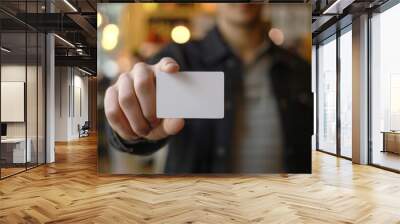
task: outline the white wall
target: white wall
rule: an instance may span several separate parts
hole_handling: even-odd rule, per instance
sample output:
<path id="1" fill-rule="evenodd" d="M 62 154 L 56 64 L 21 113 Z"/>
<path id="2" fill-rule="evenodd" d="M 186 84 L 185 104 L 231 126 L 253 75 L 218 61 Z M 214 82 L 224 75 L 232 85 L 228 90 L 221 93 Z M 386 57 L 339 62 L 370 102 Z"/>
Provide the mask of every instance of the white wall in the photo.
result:
<path id="1" fill-rule="evenodd" d="M 55 108 L 55 124 L 56 126 L 55 141 L 67 141 L 79 138 L 78 137 L 78 124 L 83 125 L 88 119 L 88 78 L 82 75 L 85 75 L 75 68 L 67 67 L 56 67 L 56 75 Z M 80 112 L 80 105 L 82 111 Z"/>
<path id="2" fill-rule="evenodd" d="M 68 93 L 69 92 L 68 87 L 70 83 L 68 73 L 69 69 L 66 67 L 56 67 L 55 70 L 55 141 L 68 141 L 68 115 L 69 117 L 68 110 L 69 107 L 68 102 L 69 98 Z"/>
<path id="3" fill-rule="evenodd" d="M 71 102 L 71 106 L 74 105 L 71 109 L 72 112 L 71 127 L 69 135 L 71 139 L 78 138 L 79 133 L 78 132 L 78 125 L 83 125 L 85 121 L 88 121 L 88 81 L 87 77 L 83 77 L 81 73 L 77 70 L 74 70 L 74 79 L 72 91 L 73 88 L 71 99 L 74 99 L 74 102 Z M 77 76 L 77 71 L 79 72 Z"/>

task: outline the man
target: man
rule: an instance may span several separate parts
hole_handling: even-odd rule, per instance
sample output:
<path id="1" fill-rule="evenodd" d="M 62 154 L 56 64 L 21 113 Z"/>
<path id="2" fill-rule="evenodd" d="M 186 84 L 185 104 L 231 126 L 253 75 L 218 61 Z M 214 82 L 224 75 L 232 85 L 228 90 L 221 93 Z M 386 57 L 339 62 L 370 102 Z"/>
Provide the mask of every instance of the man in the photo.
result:
<path id="1" fill-rule="evenodd" d="M 216 25 L 203 40 L 190 42 L 182 45 L 170 44 L 148 63 L 137 63 L 130 73 L 120 75 L 118 81 L 106 91 L 104 102 L 105 113 L 110 126 L 110 144 L 120 150 L 139 155 L 147 155 L 156 151 L 168 142 L 169 150 L 165 169 L 165 173 L 219 173 L 240 172 L 253 173 L 276 172 L 307 173 L 311 172 L 311 153 L 312 115 L 311 74 L 310 66 L 299 58 L 274 45 L 266 36 L 267 30 L 261 19 L 262 5 L 258 4 L 218 4 L 217 10 Z M 154 75 L 156 70 L 171 73 L 181 71 L 225 71 L 225 118 L 218 120 L 190 119 L 160 119 L 156 118 L 155 79 Z"/>

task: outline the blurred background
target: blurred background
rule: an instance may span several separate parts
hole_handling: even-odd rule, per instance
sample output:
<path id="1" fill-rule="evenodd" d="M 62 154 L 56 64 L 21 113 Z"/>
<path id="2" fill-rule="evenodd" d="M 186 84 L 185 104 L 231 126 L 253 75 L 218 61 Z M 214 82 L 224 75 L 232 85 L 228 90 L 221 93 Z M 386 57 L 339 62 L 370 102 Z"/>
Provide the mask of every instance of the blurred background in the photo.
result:
<path id="1" fill-rule="evenodd" d="M 118 3 L 98 3 L 97 8 L 97 66 L 99 87 L 98 96 L 98 108 L 103 108 L 102 102 L 105 90 L 120 73 L 129 71 L 136 62 L 149 59 L 162 49 L 166 44 L 172 41 L 181 44 L 185 43 L 190 40 L 201 39 L 213 26 L 215 22 L 216 3 L 179 4 L 175 3 L 134 3 L 130 4 Z M 274 43 L 298 55 L 311 63 L 311 5 L 305 4 L 280 4 L 264 4 L 262 17 L 266 24 L 265 31 Z M 113 152 L 107 151 L 107 147 L 101 146 L 102 132 L 99 131 L 99 172 L 122 172 L 126 169 L 140 173 L 162 173 L 167 149 L 160 150 L 152 156 L 139 157 L 117 151 Z M 99 117 L 99 122 L 103 118 Z M 109 161 L 113 161 L 112 165 Z"/>
<path id="2" fill-rule="evenodd" d="M 192 39 L 201 39 L 214 24 L 214 17 L 216 9 L 216 3 L 187 4 L 167 3 L 145 3 L 125 4 L 111 3 L 98 4 L 97 22 L 98 54 L 98 71 L 110 78 L 114 78 L 120 72 L 128 71 L 136 61 L 147 59 L 157 53 L 166 44 L 171 41 L 178 43 L 184 43 Z M 311 58 L 311 43 L 310 22 L 309 17 L 311 9 L 303 4 L 270 4 L 264 6 L 263 18 L 266 23 L 270 24 L 265 31 L 274 43 L 290 50 L 298 54 L 310 62 Z"/>

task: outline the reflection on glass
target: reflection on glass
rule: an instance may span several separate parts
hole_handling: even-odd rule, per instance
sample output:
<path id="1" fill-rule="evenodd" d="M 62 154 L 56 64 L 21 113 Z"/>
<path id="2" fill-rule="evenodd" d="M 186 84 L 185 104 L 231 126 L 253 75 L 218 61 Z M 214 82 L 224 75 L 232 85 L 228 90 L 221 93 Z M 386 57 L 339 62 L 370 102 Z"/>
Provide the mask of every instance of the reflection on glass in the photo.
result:
<path id="1" fill-rule="evenodd" d="M 372 61 L 372 87 L 371 111 L 372 129 L 372 163 L 393 169 L 400 170 L 400 102 L 400 64 L 398 60 L 400 49 L 399 41 L 400 37 L 397 27 L 400 20 L 400 4 L 399 4 L 380 14 L 374 15 L 372 19 Z"/>
<path id="2" fill-rule="evenodd" d="M 351 30 L 341 35 L 340 40 L 340 70 L 341 68 L 340 77 L 340 109 L 341 131 L 341 155 L 347 157 L 352 158 L 352 34 Z"/>
<path id="3" fill-rule="evenodd" d="M 318 90 L 319 88 L 318 105 L 319 110 L 318 113 L 319 117 L 318 128 L 318 149 L 332 153 L 336 153 L 336 40 L 334 39 L 329 42 L 319 46 L 318 51 Z"/>

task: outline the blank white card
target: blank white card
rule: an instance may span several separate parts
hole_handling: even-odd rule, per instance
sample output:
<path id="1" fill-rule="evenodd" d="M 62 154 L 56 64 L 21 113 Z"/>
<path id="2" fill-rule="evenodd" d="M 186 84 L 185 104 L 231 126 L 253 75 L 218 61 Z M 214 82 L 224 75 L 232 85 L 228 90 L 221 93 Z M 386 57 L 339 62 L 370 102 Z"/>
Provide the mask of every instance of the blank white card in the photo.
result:
<path id="1" fill-rule="evenodd" d="M 182 72 L 172 74 L 161 72 L 156 73 L 156 102 L 157 118 L 198 118 L 219 119 L 224 117 L 224 72 L 204 72 L 200 71 L 192 72 L 183 72 Z"/>

